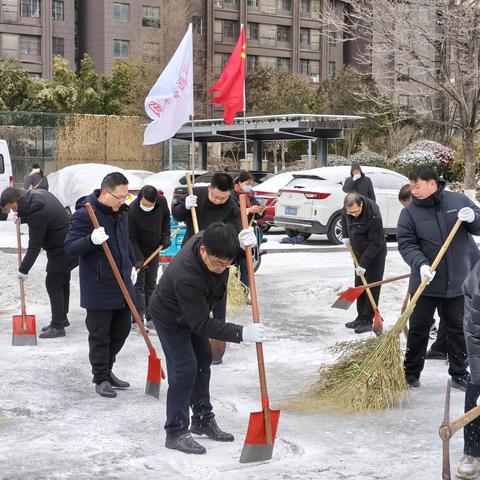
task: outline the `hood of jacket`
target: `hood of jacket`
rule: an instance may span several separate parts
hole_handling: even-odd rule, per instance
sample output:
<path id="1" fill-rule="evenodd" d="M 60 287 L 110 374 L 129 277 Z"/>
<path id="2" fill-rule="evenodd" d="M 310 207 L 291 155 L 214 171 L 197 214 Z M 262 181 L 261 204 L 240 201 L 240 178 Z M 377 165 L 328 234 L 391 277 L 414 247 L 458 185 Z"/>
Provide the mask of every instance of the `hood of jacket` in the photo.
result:
<path id="1" fill-rule="evenodd" d="M 446 182 L 441 176 L 437 180 L 438 188 L 433 194 L 428 197 L 424 199 L 418 199 L 412 195 L 412 202 L 416 205 L 422 207 L 429 207 L 437 205 L 442 200 L 444 190 L 446 186 Z"/>
<path id="2" fill-rule="evenodd" d="M 26 217 L 39 210 L 45 207 L 46 200 L 42 193 L 38 191 L 34 190 L 30 190 L 22 197 L 18 201 L 18 213 L 19 217 Z"/>

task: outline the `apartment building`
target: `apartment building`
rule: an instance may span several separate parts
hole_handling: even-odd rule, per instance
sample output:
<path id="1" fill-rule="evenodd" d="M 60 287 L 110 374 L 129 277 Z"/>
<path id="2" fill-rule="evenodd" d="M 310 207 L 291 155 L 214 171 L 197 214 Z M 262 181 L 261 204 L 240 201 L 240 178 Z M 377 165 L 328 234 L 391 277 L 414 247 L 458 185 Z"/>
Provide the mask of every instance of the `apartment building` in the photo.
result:
<path id="1" fill-rule="evenodd" d="M 56 55 L 66 58 L 73 67 L 75 63 L 75 0 L 0 0 L 0 58 L 17 58 L 31 75 L 46 78 L 51 78 L 53 58 Z"/>

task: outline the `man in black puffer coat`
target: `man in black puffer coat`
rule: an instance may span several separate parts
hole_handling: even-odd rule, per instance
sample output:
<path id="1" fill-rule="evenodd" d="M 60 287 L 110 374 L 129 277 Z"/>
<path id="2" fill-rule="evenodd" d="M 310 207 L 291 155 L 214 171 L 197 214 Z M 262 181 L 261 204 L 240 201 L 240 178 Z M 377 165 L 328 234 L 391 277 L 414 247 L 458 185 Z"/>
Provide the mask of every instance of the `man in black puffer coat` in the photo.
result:
<path id="1" fill-rule="evenodd" d="M 362 284 L 359 274 L 363 273 L 368 283 L 382 280 L 385 266 L 386 252 L 386 242 L 382 219 L 379 208 L 375 202 L 357 193 L 350 193 L 345 197 L 342 219 L 343 242 L 346 247 L 350 244 L 358 260 L 359 267 L 355 269 L 355 285 L 358 286 Z M 357 317 L 354 321 L 345 323 L 346 328 L 353 328 L 356 334 L 372 331 L 374 311 L 365 291 L 357 300 Z M 380 287 L 375 287 L 370 290 L 377 304 L 379 299 Z"/>
<path id="2" fill-rule="evenodd" d="M 376 201 L 373 185 L 371 179 L 365 176 L 359 164 L 353 164 L 351 168 L 350 176 L 345 179 L 344 184 L 342 189 L 346 193 L 356 192 L 371 200 Z"/>
<path id="3" fill-rule="evenodd" d="M 452 377 L 452 386 L 465 390 L 468 379 L 466 350 L 463 329 L 464 298 L 462 294 L 462 283 L 479 258 L 479 252 L 471 235 L 480 235 L 480 209 L 463 194 L 444 190 L 445 183 L 428 166 L 420 166 L 409 176 L 412 193 L 412 203 L 403 209 L 399 218 L 397 230 L 398 249 L 403 258 L 411 268 L 411 278 L 410 282 L 411 294 L 415 292 L 424 277 L 429 277 L 429 283 L 420 297 L 410 318 L 410 327 L 404 364 L 407 382 L 414 387 L 420 386 L 419 378 L 424 366 L 425 356 L 428 343 L 430 323 L 434 311 L 438 308 L 440 317 L 445 323 L 447 330 L 449 373 Z M 458 218 L 463 222 L 434 274 L 429 273 L 430 266 Z"/>
<path id="4" fill-rule="evenodd" d="M 70 216 L 56 197 L 46 190 L 40 189 L 26 191 L 10 187 L 2 192 L 1 199 L 1 206 L 16 211 L 21 222 L 27 224 L 29 228 L 29 242 L 27 251 L 17 273 L 17 277 L 26 279 L 42 248 L 47 252 L 47 262 L 45 283 L 51 306 L 51 324 L 41 329 L 40 338 L 53 338 L 65 336 L 65 327 L 69 325 L 67 317 L 69 306 L 70 284 L 71 270 L 77 266 L 77 260 L 66 255 L 64 248 L 64 242 L 69 226 Z"/>

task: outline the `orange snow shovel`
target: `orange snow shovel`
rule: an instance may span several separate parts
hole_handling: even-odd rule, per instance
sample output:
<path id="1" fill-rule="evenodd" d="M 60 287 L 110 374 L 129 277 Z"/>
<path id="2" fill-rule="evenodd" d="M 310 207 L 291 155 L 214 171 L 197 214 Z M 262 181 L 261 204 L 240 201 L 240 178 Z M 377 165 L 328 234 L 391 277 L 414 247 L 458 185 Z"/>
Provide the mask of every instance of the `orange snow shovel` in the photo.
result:
<path id="1" fill-rule="evenodd" d="M 21 307 L 21 315 L 13 315 L 13 323 L 12 346 L 30 346 L 37 345 L 36 326 L 36 320 L 34 315 L 27 315 L 26 312 L 24 279 L 20 278 L 19 280 Z M 16 223 L 17 245 L 17 251 L 18 267 L 20 267 L 22 260 L 22 254 L 20 230 L 20 219 L 17 218 Z"/>
<path id="2" fill-rule="evenodd" d="M 256 349 L 260 383 L 262 412 L 251 412 L 248 428 L 244 445 L 239 462 L 242 463 L 249 463 L 270 460 L 273 454 L 273 448 L 280 414 L 280 410 L 271 410 L 269 406 L 269 400 L 267 390 L 266 377 L 262 343 L 256 343 Z M 253 323 L 260 323 L 257 293 L 253 266 L 252 247 L 247 246 L 245 252 L 250 288 L 253 318 Z M 242 228 L 248 228 L 248 220 L 247 216 L 245 196 L 240 193 L 240 206 L 242 222 Z"/>
<path id="3" fill-rule="evenodd" d="M 160 358 L 157 357 L 156 352 L 149 338 L 142 321 L 134 304 L 129 294 L 116 264 L 109 248 L 107 242 L 103 242 L 102 247 L 114 274 L 118 284 L 135 320 L 146 343 L 149 351 L 148 362 L 147 379 L 145 393 L 159 399 L 160 393 L 160 387 L 161 379 L 165 379 L 165 375 L 161 366 Z M 91 204 L 87 202 L 85 205 L 91 221 L 95 229 L 100 227 L 97 219 Z"/>

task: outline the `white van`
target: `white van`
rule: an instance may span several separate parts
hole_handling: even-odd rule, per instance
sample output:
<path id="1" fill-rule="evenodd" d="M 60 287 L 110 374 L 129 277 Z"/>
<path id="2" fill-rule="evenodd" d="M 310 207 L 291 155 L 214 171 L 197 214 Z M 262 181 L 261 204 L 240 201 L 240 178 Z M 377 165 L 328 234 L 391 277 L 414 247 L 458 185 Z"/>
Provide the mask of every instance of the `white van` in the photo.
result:
<path id="1" fill-rule="evenodd" d="M 8 187 L 13 186 L 13 179 L 12 166 L 8 146 L 6 140 L 0 140 L 0 195 L 4 189 Z M 8 215 L 8 211 L 0 208 L 0 220 L 6 220 Z"/>

